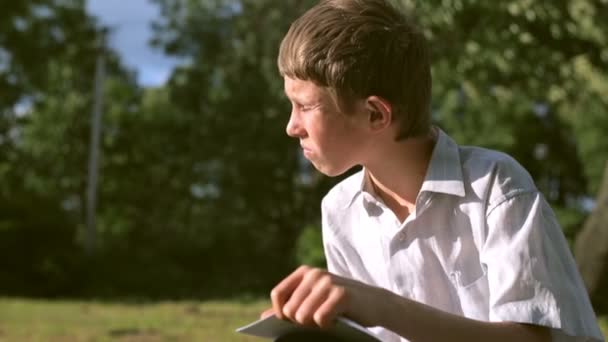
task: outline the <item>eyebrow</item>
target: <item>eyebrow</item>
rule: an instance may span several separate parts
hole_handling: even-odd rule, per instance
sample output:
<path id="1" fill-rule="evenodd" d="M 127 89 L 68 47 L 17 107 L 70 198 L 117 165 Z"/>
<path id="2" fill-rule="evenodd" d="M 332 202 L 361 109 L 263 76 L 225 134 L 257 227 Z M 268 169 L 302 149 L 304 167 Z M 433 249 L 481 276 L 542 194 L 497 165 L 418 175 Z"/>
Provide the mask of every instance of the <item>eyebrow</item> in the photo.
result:
<path id="1" fill-rule="evenodd" d="M 289 96 L 289 95 L 285 89 L 283 89 L 283 92 L 287 99 L 297 104 L 301 105 L 303 101 L 301 101 L 301 99 L 296 98 Z"/>
<path id="2" fill-rule="evenodd" d="M 284 94 L 289 100 L 294 102 L 298 104 L 308 103 L 312 102 L 316 104 L 316 103 L 320 103 L 324 102 L 324 97 L 322 96 L 318 96 L 301 97 L 300 98 L 294 97 L 289 96 L 286 89 L 284 88 L 283 87 L 283 92 Z M 308 97 L 314 97 L 314 100 L 312 100 Z"/>

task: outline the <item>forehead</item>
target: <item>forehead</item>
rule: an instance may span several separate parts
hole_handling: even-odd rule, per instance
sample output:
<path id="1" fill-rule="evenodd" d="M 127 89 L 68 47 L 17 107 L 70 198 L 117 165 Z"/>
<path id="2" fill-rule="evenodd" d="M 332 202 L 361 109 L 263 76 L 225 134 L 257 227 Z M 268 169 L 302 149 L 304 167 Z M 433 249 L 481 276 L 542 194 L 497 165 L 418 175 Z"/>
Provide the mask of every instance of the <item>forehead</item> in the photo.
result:
<path id="1" fill-rule="evenodd" d="M 285 76 L 284 79 L 284 89 L 285 93 L 290 99 L 299 100 L 315 100 L 324 98 L 328 95 L 328 91 L 322 87 L 318 86 L 314 82 L 297 79 L 295 79 Z"/>

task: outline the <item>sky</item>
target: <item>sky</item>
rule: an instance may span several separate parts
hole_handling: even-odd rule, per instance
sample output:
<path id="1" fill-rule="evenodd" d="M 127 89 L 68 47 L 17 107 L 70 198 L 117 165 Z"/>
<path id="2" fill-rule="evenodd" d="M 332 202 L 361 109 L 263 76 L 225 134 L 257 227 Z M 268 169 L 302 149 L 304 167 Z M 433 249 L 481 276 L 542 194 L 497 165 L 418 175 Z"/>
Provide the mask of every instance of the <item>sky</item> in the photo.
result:
<path id="1" fill-rule="evenodd" d="M 120 53 L 124 65 L 137 71 L 138 77 L 138 83 L 143 86 L 159 86 L 165 83 L 173 68 L 179 62 L 175 59 L 165 56 L 161 50 L 150 47 L 148 43 L 152 35 L 152 31 L 150 27 L 151 21 L 159 16 L 158 8 L 147 0 L 87 0 L 87 9 L 90 14 L 99 18 L 101 24 L 112 28 L 112 33 L 109 40 L 111 46 Z"/>

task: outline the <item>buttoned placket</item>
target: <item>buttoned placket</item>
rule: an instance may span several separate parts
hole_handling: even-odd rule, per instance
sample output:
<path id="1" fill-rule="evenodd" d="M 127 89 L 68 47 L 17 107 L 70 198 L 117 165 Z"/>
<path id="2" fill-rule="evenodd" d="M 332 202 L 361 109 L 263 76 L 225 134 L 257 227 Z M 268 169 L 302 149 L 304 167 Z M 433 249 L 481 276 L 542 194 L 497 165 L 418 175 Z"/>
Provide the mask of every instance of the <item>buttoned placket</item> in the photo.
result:
<path id="1" fill-rule="evenodd" d="M 385 204 L 370 193 L 363 192 L 363 204 L 368 214 L 381 222 L 381 226 L 380 231 L 376 232 L 379 238 L 383 241 L 380 245 L 382 249 L 382 253 L 386 268 L 386 282 L 390 287 L 391 291 L 404 297 L 414 299 L 413 294 L 410 290 L 413 285 L 411 282 L 414 277 L 407 275 L 408 270 L 402 262 L 401 257 L 396 252 L 402 249 L 407 242 L 408 236 L 407 232 L 408 226 L 415 220 L 415 213 L 412 213 L 404 222 L 400 222 L 396 215 Z"/>
<path id="2" fill-rule="evenodd" d="M 403 296 L 411 299 L 415 299 L 415 295 L 411 290 L 414 285 L 411 281 L 415 278 L 413 275 L 410 277 L 405 275 L 408 271 L 407 266 L 402 264 L 402 260 L 403 256 L 398 252 L 409 245 L 409 239 L 415 238 L 411 233 L 412 226 L 422 214 L 430 205 L 431 201 L 431 193 L 423 192 L 419 194 L 416 202 L 417 204 L 415 209 L 406 219 L 403 223 L 399 222 L 395 216 L 399 228 L 390 241 L 389 245 L 389 270 L 391 283 L 393 287 L 393 292 L 397 293 Z"/>

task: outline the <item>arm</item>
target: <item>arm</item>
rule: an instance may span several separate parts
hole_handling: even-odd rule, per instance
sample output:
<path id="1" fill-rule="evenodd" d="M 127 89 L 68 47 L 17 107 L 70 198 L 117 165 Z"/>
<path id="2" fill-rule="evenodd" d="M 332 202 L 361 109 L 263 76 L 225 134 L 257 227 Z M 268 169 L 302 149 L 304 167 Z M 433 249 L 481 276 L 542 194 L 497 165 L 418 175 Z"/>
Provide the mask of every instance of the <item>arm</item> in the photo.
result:
<path id="1" fill-rule="evenodd" d="M 470 319 L 441 311 L 426 305 L 388 293 L 387 298 L 379 301 L 381 303 L 386 303 L 380 325 L 412 341 L 491 341 L 495 342 L 508 341 L 551 341 L 551 334 L 549 329 L 545 327 L 509 322 L 484 322 Z"/>
<path id="2" fill-rule="evenodd" d="M 456 342 L 463 341 L 491 340 L 495 342 L 506 341 L 551 341 L 549 328 L 509 322 L 482 322 L 446 313 L 423 304 L 401 297 L 389 291 L 337 276 L 319 269 L 302 266 L 286 278 L 272 290 L 271 296 L 274 313 L 280 318 L 287 319 L 306 325 L 329 326 L 337 316 L 344 315 L 366 326 L 382 326 L 414 342 L 448 340 Z"/>

